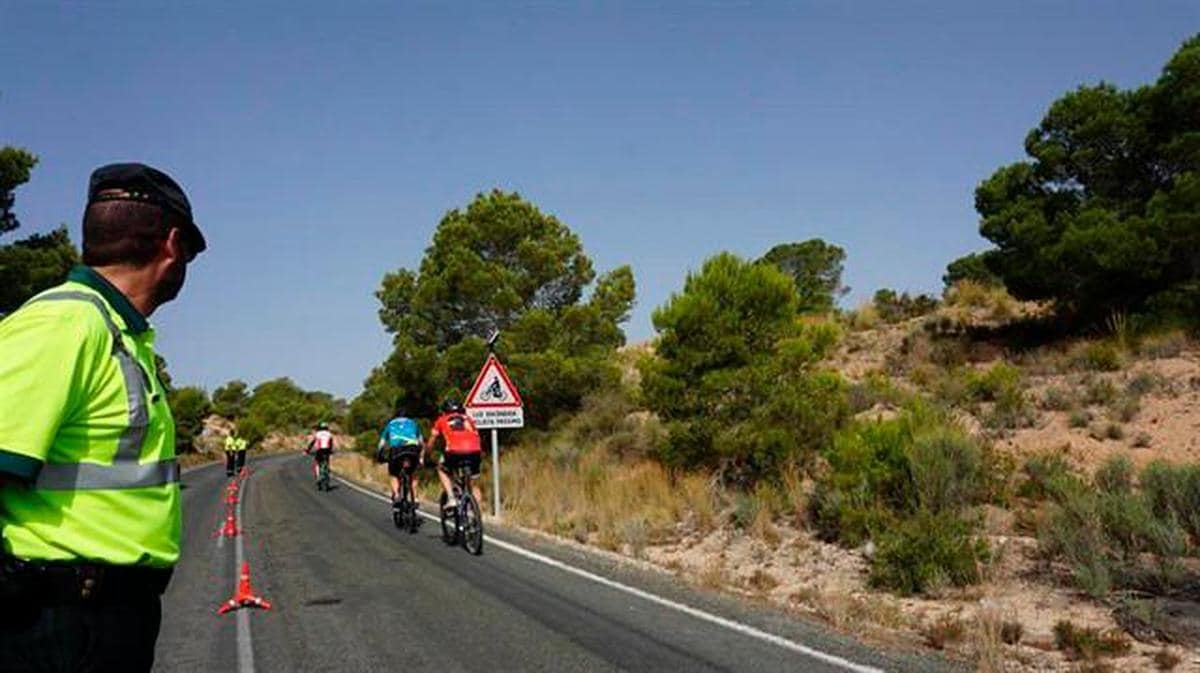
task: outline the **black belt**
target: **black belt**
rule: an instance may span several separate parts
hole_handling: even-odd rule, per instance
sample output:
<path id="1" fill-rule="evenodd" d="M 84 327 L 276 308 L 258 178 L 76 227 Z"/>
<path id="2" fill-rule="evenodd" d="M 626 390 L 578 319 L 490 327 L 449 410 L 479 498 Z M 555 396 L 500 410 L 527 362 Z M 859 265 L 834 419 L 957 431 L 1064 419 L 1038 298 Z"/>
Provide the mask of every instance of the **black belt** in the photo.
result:
<path id="1" fill-rule="evenodd" d="M 110 603 L 136 602 L 146 598 L 160 596 L 165 590 L 174 571 L 170 568 L 163 569 L 86 563 L 22 561 L 5 557 L 2 582 L 10 583 L 33 602 L 45 604 Z"/>

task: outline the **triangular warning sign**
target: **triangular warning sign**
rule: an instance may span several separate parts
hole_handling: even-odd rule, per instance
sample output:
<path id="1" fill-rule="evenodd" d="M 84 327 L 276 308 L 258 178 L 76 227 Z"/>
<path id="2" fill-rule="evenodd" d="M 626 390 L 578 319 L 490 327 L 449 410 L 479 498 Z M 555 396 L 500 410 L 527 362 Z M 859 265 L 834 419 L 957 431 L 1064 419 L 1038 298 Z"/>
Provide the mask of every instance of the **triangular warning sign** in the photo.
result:
<path id="1" fill-rule="evenodd" d="M 492 353 L 486 362 L 466 399 L 465 406 L 469 408 L 522 408 L 522 402 L 517 389 L 513 384 L 501 362 Z"/>

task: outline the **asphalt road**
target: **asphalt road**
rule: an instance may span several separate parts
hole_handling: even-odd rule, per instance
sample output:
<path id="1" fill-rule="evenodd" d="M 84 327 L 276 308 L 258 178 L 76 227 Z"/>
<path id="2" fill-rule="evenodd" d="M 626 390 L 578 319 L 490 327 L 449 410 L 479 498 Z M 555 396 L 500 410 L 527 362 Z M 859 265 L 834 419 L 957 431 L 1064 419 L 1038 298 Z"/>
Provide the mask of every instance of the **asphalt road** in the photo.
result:
<path id="1" fill-rule="evenodd" d="M 254 461 L 241 495 L 241 538 L 213 537 L 223 520 L 225 476 L 219 467 L 200 468 L 184 475 L 185 553 L 164 601 L 164 620 L 157 650 L 156 671 L 429 671 L 438 673 L 520 671 L 820 672 L 949 670 L 942 661 L 878 652 L 784 614 L 687 587 L 664 574 L 636 570 L 577 550 L 528 539 L 518 533 L 489 529 L 483 557 L 443 545 L 436 522 L 428 522 L 413 536 L 392 527 L 388 505 L 344 483 L 328 494 L 315 491 L 306 460 L 298 456 Z M 250 565 L 254 590 L 274 604 L 271 611 L 244 610 L 218 617 L 215 609 L 234 592 L 239 553 Z"/>

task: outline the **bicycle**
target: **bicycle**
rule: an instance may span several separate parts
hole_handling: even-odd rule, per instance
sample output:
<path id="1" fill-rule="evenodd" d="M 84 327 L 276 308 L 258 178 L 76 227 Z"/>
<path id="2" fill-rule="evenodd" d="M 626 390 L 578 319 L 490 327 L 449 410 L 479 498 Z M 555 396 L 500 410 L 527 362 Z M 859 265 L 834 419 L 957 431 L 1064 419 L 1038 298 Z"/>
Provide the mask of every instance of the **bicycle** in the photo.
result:
<path id="1" fill-rule="evenodd" d="M 317 463 L 318 469 L 318 475 L 316 483 L 318 491 L 328 491 L 332 490 L 330 478 L 330 455 L 318 451 L 314 459 Z"/>
<path id="2" fill-rule="evenodd" d="M 416 468 L 417 455 L 412 453 L 406 453 L 401 456 L 402 466 L 401 473 L 399 477 L 401 491 L 399 499 L 392 502 L 392 512 L 394 525 L 401 530 L 406 530 L 411 534 L 416 533 L 420 524 L 420 518 L 417 512 L 418 507 L 411 484 L 412 475 Z"/>
<path id="3" fill-rule="evenodd" d="M 446 508 L 447 496 L 444 492 L 440 499 L 441 525 L 443 542 L 450 545 L 460 544 L 465 550 L 474 555 L 481 555 L 483 548 L 483 521 L 479 506 L 468 486 L 469 470 L 466 465 L 456 465 L 451 472 L 454 494 L 457 500 L 457 505 L 451 509 Z"/>

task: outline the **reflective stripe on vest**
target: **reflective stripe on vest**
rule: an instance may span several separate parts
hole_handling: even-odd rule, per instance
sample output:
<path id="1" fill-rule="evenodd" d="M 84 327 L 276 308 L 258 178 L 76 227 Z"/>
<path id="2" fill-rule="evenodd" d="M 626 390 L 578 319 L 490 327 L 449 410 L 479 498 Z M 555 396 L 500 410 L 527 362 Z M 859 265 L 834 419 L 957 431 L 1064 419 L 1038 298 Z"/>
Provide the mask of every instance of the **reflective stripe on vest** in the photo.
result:
<path id="1" fill-rule="evenodd" d="M 128 415 L 128 424 L 118 441 L 118 447 L 111 466 L 91 463 L 47 463 L 42 466 L 33 487 L 42 490 L 111 490 L 159 486 L 179 481 L 179 467 L 175 459 L 145 464 L 138 463 L 149 420 L 148 410 L 146 405 L 148 376 L 125 346 L 121 333 L 113 321 L 105 304 L 99 297 L 88 293 L 71 291 L 53 293 L 34 298 L 30 303 L 42 301 L 82 301 L 93 305 L 103 318 L 113 341 L 113 356 L 117 360 L 126 388 Z"/>

